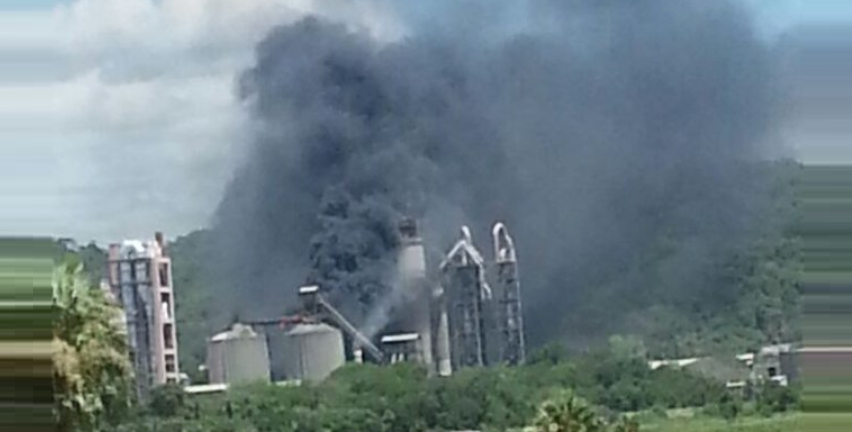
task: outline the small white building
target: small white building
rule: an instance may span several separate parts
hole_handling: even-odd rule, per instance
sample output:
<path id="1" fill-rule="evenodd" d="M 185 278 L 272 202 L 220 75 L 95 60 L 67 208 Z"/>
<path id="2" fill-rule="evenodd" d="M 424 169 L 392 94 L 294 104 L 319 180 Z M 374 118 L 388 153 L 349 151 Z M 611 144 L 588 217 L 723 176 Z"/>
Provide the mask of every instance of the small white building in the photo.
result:
<path id="1" fill-rule="evenodd" d="M 683 368 L 697 363 L 703 359 L 699 358 L 685 358 L 681 359 L 659 360 L 654 360 L 647 362 L 650 369 L 654 370 L 658 369 L 662 367 L 677 368 Z"/>
<path id="2" fill-rule="evenodd" d="M 422 353 L 420 343 L 421 339 L 419 333 L 402 333 L 383 336 L 381 342 L 383 349 L 388 356 L 391 364 L 403 362 L 409 362 L 418 363 L 422 362 Z"/>

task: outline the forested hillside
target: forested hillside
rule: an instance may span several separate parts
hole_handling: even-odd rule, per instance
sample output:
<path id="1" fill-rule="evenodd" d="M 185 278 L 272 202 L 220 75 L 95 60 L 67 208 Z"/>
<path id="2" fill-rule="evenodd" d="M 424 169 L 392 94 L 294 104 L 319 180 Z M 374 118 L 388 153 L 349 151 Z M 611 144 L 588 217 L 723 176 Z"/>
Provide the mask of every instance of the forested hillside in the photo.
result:
<path id="1" fill-rule="evenodd" d="M 238 287 L 223 287 L 215 280 L 213 263 L 211 235 L 210 231 L 196 231 L 180 237 L 169 246 L 169 252 L 172 258 L 178 339 L 180 346 L 180 360 L 182 370 L 192 378 L 198 377 L 198 365 L 204 364 L 207 339 L 222 328 L 216 328 L 222 320 L 213 319 L 212 314 L 225 308 L 213 308 L 214 296 L 217 290 L 238 289 Z"/>

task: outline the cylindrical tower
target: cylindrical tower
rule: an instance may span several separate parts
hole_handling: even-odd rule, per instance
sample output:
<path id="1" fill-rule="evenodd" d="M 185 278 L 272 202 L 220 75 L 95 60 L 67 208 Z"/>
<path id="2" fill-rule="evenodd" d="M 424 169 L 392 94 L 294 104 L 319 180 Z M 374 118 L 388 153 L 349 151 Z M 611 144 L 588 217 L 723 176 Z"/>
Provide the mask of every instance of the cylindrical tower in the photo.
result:
<path id="1" fill-rule="evenodd" d="M 318 382 L 323 380 L 335 370 L 343 365 L 345 360 L 343 336 L 340 330 L 325 324 L 299 324 L 286 333 L 284 347 L 284 372 L 287 379 Z"/>
<path id="2" fill-rule="evenodd" d="M 452 374 L 452 362 L 450 345 L 449 326 L 449 321 L 447 313 L 445 293 L 443 287 L 438 284 L 433 291 L 432 312 L 433 310 L 433 329 L 435 329 L 434 345 L 433 349 L 435 365 L 439 376 L 448 376 Z"/>
<path id="3" fill-rule="evenodd" d="M 426 279 L 426 270 L 425 253 L 422 239 L 419 235 L 416 222 L 411 219 L 405 219 L 400 224 L 400 247 L 397 260 L 397 283 L 400 284 L 399 289 L 408 294 L 406 298 L 411 299 L 401 309 L 400 313 L 401 325 L 404 332 L 416 333 L 420 336 L 419 341 L 422 360 L 431 373 L 435 370 L 432 354 L 431 309 L 432 294 Z"/>
<path id="4" fill-rule="evenodd" d="M 216 335 L 209 340 L 207 363 L 210 384 L 225 383 L 233 384 L 233 383 L 270 380 L 270 366 L 267 342 L 264 336 L 253 331 L 250 327 L 235 323 L 231 330 Z"/>

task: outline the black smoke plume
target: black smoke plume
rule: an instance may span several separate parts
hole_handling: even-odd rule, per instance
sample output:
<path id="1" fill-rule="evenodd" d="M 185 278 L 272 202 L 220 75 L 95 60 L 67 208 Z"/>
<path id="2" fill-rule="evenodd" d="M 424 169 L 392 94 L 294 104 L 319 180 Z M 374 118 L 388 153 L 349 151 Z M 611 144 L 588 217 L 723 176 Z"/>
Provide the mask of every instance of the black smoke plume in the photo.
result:
<path id="1" fill-rule="evenodd" d="M 586 335 L 616 330 L 637 313 L 662 303 L 677 311 L 725 297 L 714 265 L 732 246 L 747 239 L 759 214 L 760 177 L 752 164 L 773 125 L 775 86 L 772 52 L 757 38 L 747 14 L 733 2 L 716 0 L 490 1 L 442 2 L 399 13 L 411 22 L 408 36 L 389 43 L 316 17 L 274 29 L 256 48 L 256 63 L 242 75 L 239 88 L 258 126 L 247 148 L 249 159 L 230 184 L 217 213 L 216 229 L 229 263 L 220 269 L 229 288 L 227 305 L 245 316 L 281 313 L 292 300 L 296 287 L 307 280 L 320 283 L 358 321 L 387 293 L 398 220 L 405 215 L 419 218 L 432 258 L 449 246 L 463 223 L 471 226 L 482 251 L 490 256 L 489 226 L 499 220 L 507 223 L 518 249 L 529 337 L 534 343 L 566 335 Z"/>

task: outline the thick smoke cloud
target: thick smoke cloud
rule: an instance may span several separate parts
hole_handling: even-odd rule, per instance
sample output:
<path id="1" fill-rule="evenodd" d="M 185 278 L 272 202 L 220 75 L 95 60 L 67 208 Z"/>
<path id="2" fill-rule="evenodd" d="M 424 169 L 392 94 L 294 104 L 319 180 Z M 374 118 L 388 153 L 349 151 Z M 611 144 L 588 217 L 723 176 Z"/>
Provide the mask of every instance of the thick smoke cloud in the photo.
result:
<path id="1" fill-rule="evenodd" d="M 406 214 L 420 219 L 432 259 L 450 245 L 462 223 L 470 225 L 483 252 L 490 256 L 489 226 L 497 220 L 507 222 L 518 248 L 529 336 L 535 343 L 563 334 L 615 330 L 666 295 L 666 303 L 681 308 L 709 298 L 725 298 L 712 268 L 729 248 L 747 238 L 757 215 L 761 179 L 752 164 L 772 125 L 775 88 L 771 54 L 754 35 L 747 15 L 728 1 L 672 0 L 581 1 L 465 2 L 464 10 L 443 1 L 426 10 L 401 10 L 399 15 L 412 21 L 407 38 L 388 43 L 315 18 L 274 29 L 257 48 L 255 65 L 243 74 L 239 88 L 258 126 L 247 147 L 248 163 L 235 175 L 219 208 L 216 225 L 227 263 L 219 268 L 229 285 L 227 306 L 249 316 L 281 313 L 305 279 L 322 283 L 355 320 L 362 320 L 388 291 L 398 219 Z"/>

